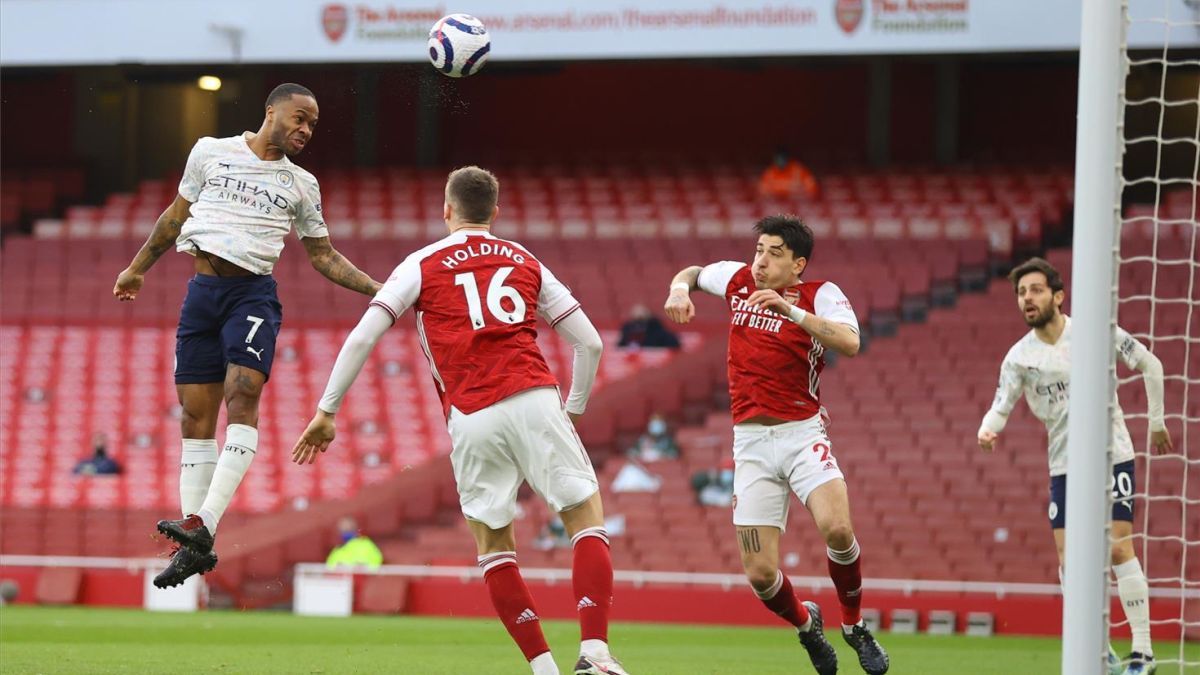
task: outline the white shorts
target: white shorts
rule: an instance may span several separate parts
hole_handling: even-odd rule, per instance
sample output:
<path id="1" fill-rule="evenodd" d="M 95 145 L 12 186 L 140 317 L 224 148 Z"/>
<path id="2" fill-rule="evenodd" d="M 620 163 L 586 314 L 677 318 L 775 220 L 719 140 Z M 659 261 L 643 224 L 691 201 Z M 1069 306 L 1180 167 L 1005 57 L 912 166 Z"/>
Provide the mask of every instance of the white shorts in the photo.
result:
<path id="1" fill-rule="evenodd" d="M 447 423 L 453 446 L 451 457 L 462 512 L 469 519 L 482 522 L 492 529 L 500 529 L 510 524 L 515 517 L 517 492 L 523 480 L 557 513 L 584 502 L 599 490 L 598 482 L 592 465 L 555 388 L 541 387 L 521 392 L 469 415 L 452 408 Z"/>
<path id="2" fill-rule="evenodd" d="M 832 453 L 831 444 L 819 415 L 809 419 L 770 426 L 755 424 L 739 424 L 734 426 L 734 459 L 735 463 L 733 523 L 737 526 L 774 526 L 785 530 L 791 491 L 804 503 L 814 489 L 831 480 L 844 478 Z"/>

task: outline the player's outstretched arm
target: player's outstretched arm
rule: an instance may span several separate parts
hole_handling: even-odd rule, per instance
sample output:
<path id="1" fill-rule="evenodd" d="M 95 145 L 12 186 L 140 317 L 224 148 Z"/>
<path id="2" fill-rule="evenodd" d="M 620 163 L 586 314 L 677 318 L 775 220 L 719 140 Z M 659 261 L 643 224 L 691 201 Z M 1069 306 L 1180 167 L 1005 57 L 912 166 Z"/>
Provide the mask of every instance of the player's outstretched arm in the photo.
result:
<path id="1" fill-rule="evenodd" d="M 306 237 L 301 239 L 310 260 L 311 266 L 328 279 L 341 286 L 373 297 L 383 286 L 355 266 L 332 246 L 329 237 Z"/>
<path id="2" fill-rule="evenodd" d="M 143 284 L 145 274 L 163 254 L 174 246 L 183 225 L 189 217 L 191 203 L 180 195 L 176 195 L 175 199 L 159 217 L 152 232 L 127 268 L 120 273 L 116 281 L 113 291 L 114 296 L 120 301 L 131 301 L 135 299 Z"/>
<path id="3" fill-rule="evenodd" d="M 347 392 L 364 365 L 377 342 L 393 323 L 392 314 L 373 304 L 367 310 L 357 326 L 351 331 L 337 357 L 326 388 L 317 410 L 305 431 L 293 447 L 292 460 L 297 464 L 313 463 L 319 454 L 325 452 L 336 436 L 335 417 Z"/>
<path id="4" fill-rule="evenodd" d="M 703 268 L 699 266 L 690 266 L 678 272 L 672 280 L 668 297 L 664 306 L 664 310 L 667 316 L 673 321 L 680 324 L 687 324 L 695 315 L 695 307 L 690 298 L 690 292 L 698 288 L 698 281 L 700 273 Z"/>

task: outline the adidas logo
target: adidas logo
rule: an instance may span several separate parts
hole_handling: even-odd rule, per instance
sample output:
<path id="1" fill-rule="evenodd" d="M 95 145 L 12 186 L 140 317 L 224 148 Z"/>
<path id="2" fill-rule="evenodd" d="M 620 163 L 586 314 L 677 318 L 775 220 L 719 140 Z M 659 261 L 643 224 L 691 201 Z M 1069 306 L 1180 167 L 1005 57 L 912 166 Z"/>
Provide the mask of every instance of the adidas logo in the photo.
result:
<path id="1" fill-rule="evenodd" d="M 744 294 L 748 293 L 748 288 L 744 286 L 743 286 L 736 292 L 740 294 Z"/>
<path id="2" fill-rule="evenodd" d="M 587 608 L 592 608 L 597 607 L 597 604 L 588 597 L 584 596 L 577 605 L 577 610 L 581 610 Z"/>
<path id="3" fill-rule="evenodd" d="M 538 621 L 539 618 L 531 609 L 527 608 L 516 618 L 516 624 L 522 624 L 531 621 Z"/>

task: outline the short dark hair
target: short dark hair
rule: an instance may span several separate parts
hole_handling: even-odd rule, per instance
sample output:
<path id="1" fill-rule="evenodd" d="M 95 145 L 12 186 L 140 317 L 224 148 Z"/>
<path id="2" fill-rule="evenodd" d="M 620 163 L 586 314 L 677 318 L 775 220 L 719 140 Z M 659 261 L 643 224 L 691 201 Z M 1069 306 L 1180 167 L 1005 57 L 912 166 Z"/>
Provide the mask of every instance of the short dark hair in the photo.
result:
<path id="1" fill-rule="evenodd" d="M 283 101 L 289 100 L 294 95 L 304 96 L 316 99 L 312 91 L 302 85 L 294 83 L 283 83 L 274 88 L 267 97 L 264 108 L 273 106 Z"/>
<path id="2" fill-rule="evenodd" d="M 474 223 L 486 223 L 490 221 L 498 201 L 499 183 L 495 175 L 488 171 L 476 166 L 467 166 L 454 170 L 449 174 L 446 187 L 447 199 L 463 221 Z"/>
<path id="3" fill-rule="evenodd" d="M 814 246 L 814 236 L 811 230 L 799 217 L 792 215 L 779 214 L 765 217 L 759 220 L 754 226 L 754 231 L 760 235 L 771 235 L 781 237 L 786 245 L 792 252 L 794 257 L 802 257 L 810 260 Z"/>
<path id="4" fill-rule="evenodd" d="M 1046 277 L 1047 283 L 1053 293 L 1064 290 L 1064 283 L 1060 274 L 1054 266 L 1044 259 L 1037 257 L 1033 257 L 1013 269 L 1008 276 L 1013 285 L 1014 291 L 1017 291 L 1020 279 L 1030 273 L 1040 272 Z"/>

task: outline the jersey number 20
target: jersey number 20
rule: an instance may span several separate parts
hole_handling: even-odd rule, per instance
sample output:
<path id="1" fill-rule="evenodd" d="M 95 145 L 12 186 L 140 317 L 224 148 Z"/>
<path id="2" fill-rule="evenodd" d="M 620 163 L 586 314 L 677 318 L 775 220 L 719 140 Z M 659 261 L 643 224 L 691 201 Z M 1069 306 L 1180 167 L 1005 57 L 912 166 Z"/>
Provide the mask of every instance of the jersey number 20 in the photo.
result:
<path id="1" fill-rule="evenodd" d="M 487 307 L 492 316 L 505 323 L 514 324 L 523 320 L 526 312 L 526 304 L 515 288 L 504 286 L 504 282 L 514 269 L 513 267 L 502 267 L 493 275 L 489 284 L 486 300 Z M 469 317 L 474 330 L 482 329 L 485 325 L 479 290 L 474 273 L 462 273 L 455 276 L 455 285 L 463 287 L 467 302 Z M 512 311 L 505 310 L 500 301 L 506 298 L 511 301 L 513 307 Z"/>

